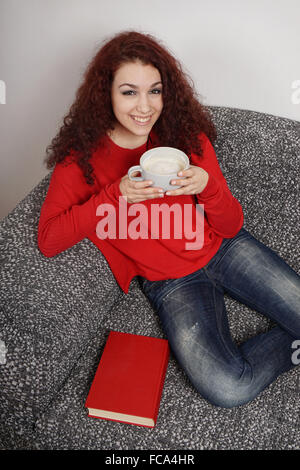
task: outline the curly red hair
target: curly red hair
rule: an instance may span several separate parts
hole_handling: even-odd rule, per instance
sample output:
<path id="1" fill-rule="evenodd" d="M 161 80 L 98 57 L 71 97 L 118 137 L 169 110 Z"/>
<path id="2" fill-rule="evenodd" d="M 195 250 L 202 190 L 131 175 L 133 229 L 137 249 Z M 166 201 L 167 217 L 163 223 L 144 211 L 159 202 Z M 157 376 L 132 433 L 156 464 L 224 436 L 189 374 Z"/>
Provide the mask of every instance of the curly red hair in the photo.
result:
<path id="1" fill-rule="evenodd" d="M 159 141 L 159 145 L 179 148 L 186 153 L 194 152 L 201 156 L 201 148 L 198 138 L 199 132 L 204 132 L 213 143 L 216 137 L 216 131 L 208 112 L 198 101 L 191 79 L 184 73 L 180 64 L 171 53 L 152 36 L 133 31 L 118 34 L 104 44 L 91 61 L 83 77 L 83 81 L 76 94 L 75 100 L 66 116 L 58 133 L 46 150 L 46 162 L 48 169 L 52 168 L 55 164 L 64 160 L 66 156 L 72 154 L 81 168 L 88 184 L 93 184 L 93 168 L 89 161 L 94 151 L 108 131 L 114 128 L 115 119 L 111 103 L 111 87 L 115 72 L 122 64 L 138 60 L 145 64 L 150 64 L 159 70 L 163 85 L 163 110 L 153 129 Z"/>

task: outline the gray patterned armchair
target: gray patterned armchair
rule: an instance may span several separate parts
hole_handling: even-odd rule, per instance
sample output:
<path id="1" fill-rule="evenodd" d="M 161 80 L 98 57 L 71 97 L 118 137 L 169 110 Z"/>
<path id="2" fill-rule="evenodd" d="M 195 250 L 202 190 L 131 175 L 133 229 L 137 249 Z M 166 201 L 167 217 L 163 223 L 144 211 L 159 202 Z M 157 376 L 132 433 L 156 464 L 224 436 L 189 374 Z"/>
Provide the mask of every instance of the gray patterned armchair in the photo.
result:
<path id="1" fill-rule="evenodd" d="M 0 449 L 112 449 L 117 450 L 172 449 L 296 449 L 300 447 L 299 413 L 300 369 L 296 368 L 280 377 L 249 404 L 232 409 L 223 409 L 212 406 L 197 394 L 171 355 L 157 423 L 154 429 L 89 418 L 83 406 L 109 331 L 116 330 L 145 335 L 163 337 L 158 319 L 140 289 L 137 280 L 133 279 L 128 296 L 120 290 L 103 256 L 87 238 L 70 249 L 53 258 L 45 258 L 39 251 L 37 245 L 37 229 L 40 210 L 51 176 L 47 175 L 15 209 L 0 222 L 0 345 L 2 349 L 0 364 Z M 299 247 L 299 188 L 300 122 L 246 110 L 210 107 L 218 132 L 218 139 L 215 145 L 220 164 L 232 192 L 242 204 L 245 215 L 245 226 L 251 233 L 276 251 L 299 273 L 300 268 Z M 226 298 L 232 335 L 238 343 L 273 326 L 265 318 L 230 298 Z"/>

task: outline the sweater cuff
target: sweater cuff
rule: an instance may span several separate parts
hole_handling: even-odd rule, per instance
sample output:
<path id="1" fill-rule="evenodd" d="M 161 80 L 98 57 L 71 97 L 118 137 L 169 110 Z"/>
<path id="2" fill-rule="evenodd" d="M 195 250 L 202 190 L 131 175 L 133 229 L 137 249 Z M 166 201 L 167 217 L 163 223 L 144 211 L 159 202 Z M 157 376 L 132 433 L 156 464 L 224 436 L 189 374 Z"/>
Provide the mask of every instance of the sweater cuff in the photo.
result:
<path id="1" fill-rule="evenodd" d="M 219 181 L 210 174 L 209 177 L 207 184 L 203 191 L 197 195 L 199 200 L 203 201 L 209 199 L 213 198 L 216 195 L 220 189 L 220 185 Z"/>
<path id="2" fill-rule="evenodd" d="M 115 200 L 116 203 L 119 203 L 119 197 L 123 196 L 120 190 L 120 182 L 122 178 L 120 177 L 112 183 L 107 186 L 106 191 L 113 200 Z"/>

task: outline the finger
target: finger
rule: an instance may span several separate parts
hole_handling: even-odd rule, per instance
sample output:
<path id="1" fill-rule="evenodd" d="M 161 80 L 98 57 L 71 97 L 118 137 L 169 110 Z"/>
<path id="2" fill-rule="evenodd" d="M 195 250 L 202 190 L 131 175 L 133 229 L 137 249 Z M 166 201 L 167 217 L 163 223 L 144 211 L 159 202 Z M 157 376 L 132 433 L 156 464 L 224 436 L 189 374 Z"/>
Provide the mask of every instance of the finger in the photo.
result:
<path id="1" fill-rule="evenodd" d="M 136 187 L 132 188 L 132 191 L 136 194 L 144 195 L 158 193 L 162 193 L 164 192 L 163 188 L 150 186 L 146 186 L 148 187 Z"/>
<path id="2" fill-rule="evenodd" d="M 145 194 L 141 194 L 135 195 L 132 197 L 131 198 L 135 203 L 137 202 L 141 202 L 149 199 L 153 199 L 160 198 L 164 197 L 164 193 L 160 193 L 156 192 L 156 193 Z"/>
<path id="3" fill-rule="evenodd" d="M 197 186 L 193 185 L 188 185 L 190 186 L 183 186 L 180 188 L 172 190 L 168 190 L 165 194 L 168 196 L 187 195 L 193 195 L 197 193 Z"/>
<path id="4" fill-rule="evenodd" d="M 160 198 L 164 197 L 164 192 L 155 192 L 157 193 L 153 193 L 146 196 L 148 197 L 145 198 L 150 199 Z"/>
<path id="5" fill-rule="evenodd" d="M 192 182 L 193 184 L 193 182 L 192 178 L 187 178 L 185 179 L 171 180 L 171 184 L 173 185 L 184 186 L 190 185 Z"/>
<path id="6" fill-rule="evenodd" d="M 191 168 L 189 168 L 185 170 L 181 170 L 183 171 L 178 172 L 178 176 L 185 176 L 183 177 L 193 176 L 195 173 L 194 169 L 190 167 Z"/>
<path id="7" fill-rule="evenodd" d="M 163 188 L 155 186 L 153 186 L 153 182 L 150 180 L 144 180 L 146 181 L 137 182 L 131 181 L 130 188 L 131 186 L 131 190 L 135 191 L 137 195 L 138 194 L 140 193 L 143 194 L 148 194 L 160 192 L 163 192 Z"/>
<path id="8" fill-rule="evenodd" d="M 131 180 L 130 181 L 130 186 L 135 189 L 141 189 L 146 188 L 152 185 L 154 183 L 150 180 L 147 180 L 138 182 Z"/>
<path id="9" fill-rule="evenodd" d="M 145 188 L 133 189 L 131 191 L 131 199 L 134 199 L 136 202 L 144 200 L 149 199 L 159 198 L 164 196 L 164 192 L 162 188 L 150 187 Z"/>
<path id="10" fill-rule="evenodd" d="M 169 190 L 165 193 L 168 196 L 173 196 L 182 195 L 184 194 L 184 190 L 180 188 L 181 189 Z"/>
<path id="11" fill-rule="evenodd" d="M 150 186 L 154 183 L 150 180 L 148 180 L 136 181 L 131 179 L 127 173 L 122 179 L 124 180 L 129 187 L 134 188 L 143 188 L 149 186 Z"/>

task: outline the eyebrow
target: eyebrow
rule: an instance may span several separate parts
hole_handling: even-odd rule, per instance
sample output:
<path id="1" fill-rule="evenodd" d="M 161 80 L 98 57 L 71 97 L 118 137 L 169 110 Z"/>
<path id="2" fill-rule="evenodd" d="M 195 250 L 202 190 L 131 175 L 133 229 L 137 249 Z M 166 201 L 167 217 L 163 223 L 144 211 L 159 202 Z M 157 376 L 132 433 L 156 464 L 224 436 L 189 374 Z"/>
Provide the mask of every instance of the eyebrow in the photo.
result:
<path id="1" fill-rule="evenodd" d="M 128 83 L 124 83 L 120 85 L 119 88 L 121 88 L 123 86 L 128 86 L 132 88 L 136 89 L 139 87 L 133 84 Z M 154 83 L 149 87 L 151 88 L 157 86 L 159 84 L 163 84 L 161 83 L 163 82 L 159 81 Z"/>

